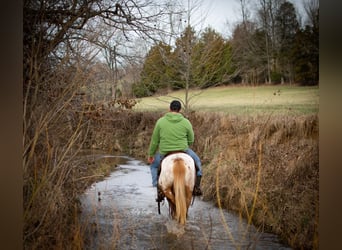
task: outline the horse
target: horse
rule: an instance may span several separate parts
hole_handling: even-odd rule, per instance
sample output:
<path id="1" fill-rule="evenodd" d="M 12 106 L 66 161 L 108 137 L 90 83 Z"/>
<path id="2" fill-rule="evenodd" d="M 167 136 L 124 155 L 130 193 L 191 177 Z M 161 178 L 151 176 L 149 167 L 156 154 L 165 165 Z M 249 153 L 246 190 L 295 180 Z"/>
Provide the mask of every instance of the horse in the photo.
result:
<path id="1" fill-rule="evenodd" d="M 192 157 L 185 153 L 179 152 L 181 153 L 173 153 L 168 155 L 162 160 L 161 165 L 161 170 L 158 182 L 159 187 L 164 194 L 167 199 L 169 206 L 169 210 L 171 215 L 174 220 L 183 225 L 185 224 L 187 217 L 189 207 L 192 199 L 192 195 L 195 182 L 195 177 L 196 173 L 194 161 Z"/>

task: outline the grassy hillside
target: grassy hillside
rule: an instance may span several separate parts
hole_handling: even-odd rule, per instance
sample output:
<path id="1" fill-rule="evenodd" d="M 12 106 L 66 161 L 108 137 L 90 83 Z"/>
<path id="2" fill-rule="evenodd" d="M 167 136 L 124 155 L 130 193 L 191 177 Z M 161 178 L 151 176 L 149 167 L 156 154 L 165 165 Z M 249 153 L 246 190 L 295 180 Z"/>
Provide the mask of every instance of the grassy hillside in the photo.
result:
<path id="1" fill-rule="evenodd" d="M 268 113 L 290 115 L 313 114 L 318 112 L 319 104 L 319 90 L 318 86 L 308 87 L 280 85 L 274 86 L 260 86 L 256 87 L 248 86 L 239 86 L 219 87 L 202 90 L 191 90 L 189 93 L 189 98 L 190 110 L 199 111 L 210 111 L 221 112 L 238 115 L 248 114 L 249 115 L 256 115 Z M 160 111 L 167 110 L 169 101 L 176 98 L 185 99 L 185 90 L 168 93 L 168 95 L 156 97 L 150 97 L 139 99 L 138 103 L 134 108 L 138 111 Z"/>

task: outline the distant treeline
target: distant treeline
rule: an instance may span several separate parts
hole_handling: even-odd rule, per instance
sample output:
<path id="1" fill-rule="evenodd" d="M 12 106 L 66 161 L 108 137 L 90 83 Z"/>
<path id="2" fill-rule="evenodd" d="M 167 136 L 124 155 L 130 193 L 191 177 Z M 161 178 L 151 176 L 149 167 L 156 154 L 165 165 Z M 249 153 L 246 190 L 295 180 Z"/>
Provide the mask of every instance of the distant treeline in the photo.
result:
<path id="1" fill-rule="evenodd" d="M 282 83 L 306 85 L 317 85 L 319 78 L 319 10 L 318 1 L 312 0 L 306 2 L 305 9 L 308 17 L 305 25 L 301 25 L 299 21 L 301 17 L 297 16 L 297 12 L 293 4 L 287 1 L 260 1 L 260 8 L 256 10 L 256 17 L 254 21 L 247 16 L 243 16 L 243 21 L 235 26 L 231 38 L 226 39 L 212 28 L 207 28 L 201 33 L 197 34 L 194 28 L 188 25 L 176 40 L 174 46 L 161 42 L 151 47 L 144 62 L 140 81 L 133 86 L 133 91 L 136 96 L 140 97 L 152 95 L 162 89 L 179 89 L 195 87 L 205 88 L 218 85 L 239 83 L 250 84 L 275 84 Z"/>

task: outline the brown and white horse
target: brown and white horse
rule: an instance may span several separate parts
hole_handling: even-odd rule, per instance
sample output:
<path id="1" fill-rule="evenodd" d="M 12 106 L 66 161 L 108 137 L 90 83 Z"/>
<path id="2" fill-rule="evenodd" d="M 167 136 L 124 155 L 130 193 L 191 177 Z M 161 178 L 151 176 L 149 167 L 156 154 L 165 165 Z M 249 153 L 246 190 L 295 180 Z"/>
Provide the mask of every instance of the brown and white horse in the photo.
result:
<path id="1" fill-rule="evenodd" d="M 194 161 L 188 154 L 184 153 L 174 153 L 166 156 L 163 160 L 161 164 L 161 170 L 158 183 L 160 188 L 164 194 L 168 201 L 171 215 L 176 221 L 183 225 L 185 224 L 187 218 L 187 214 L 192 198 L 192 194 L 195 182 L 195 173 L 196 173 Z"/>

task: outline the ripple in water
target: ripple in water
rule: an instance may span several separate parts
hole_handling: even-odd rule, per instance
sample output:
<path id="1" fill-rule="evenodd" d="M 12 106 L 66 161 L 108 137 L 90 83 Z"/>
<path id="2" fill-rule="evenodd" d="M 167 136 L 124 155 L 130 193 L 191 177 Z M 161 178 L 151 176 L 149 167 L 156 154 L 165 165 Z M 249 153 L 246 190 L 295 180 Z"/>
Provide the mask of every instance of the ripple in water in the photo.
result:
<path id="1" fill-rule="evenodd" d="M 185 232 L 184 225 L 182 225 L 178 223 L 174 220 L 168 220 L 166 223 L 167 232 L 171 234 L 173 234 L 177 236 L 178 237 L 182 236 Z"/>

